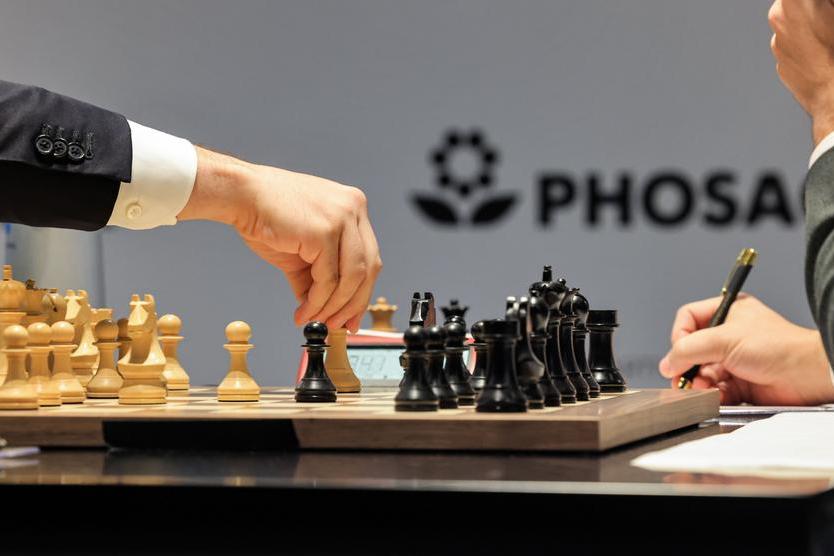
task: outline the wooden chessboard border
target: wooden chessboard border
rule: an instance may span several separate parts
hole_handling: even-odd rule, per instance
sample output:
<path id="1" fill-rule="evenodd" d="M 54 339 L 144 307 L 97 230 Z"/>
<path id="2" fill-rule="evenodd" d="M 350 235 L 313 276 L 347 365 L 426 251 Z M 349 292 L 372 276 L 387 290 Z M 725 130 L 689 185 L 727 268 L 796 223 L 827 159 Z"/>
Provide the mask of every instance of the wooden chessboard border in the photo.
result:
<path id="1" fill-rule="evenodd" d="M 292 388 L 263 387 L 260 402 L 217 402 L 214 387 L 194 387 L 187 393 L 172 392 L 166 406 L 119 406 L 116 400 L 89 399 L 83 404 L 40 409 L 36 411 L 0 411 L 0 435 L 14 445 L 100 447 L 105 445 L 102 429 L 105 422 L 127 422 L 138 428 L 145 422 L 154 423 L 159 431 L 161 423 L 184 424 L 209 430 L 212 426 L 243 427 L 249 422 L 290 424 L 299 447 L 305 449 L 447 450 L 562 451 L 568 450 L 601 451 L 695 424 L 719 415 L 718 391 L 684 391 L 668 389 L 639 389 L 620 394 L 610 394 L 592 401 L 518 414 L 496 414 L 476 413 L 471 407 L 427 413 L 394 412 L 393 406 L 394 390 L 372 390 L 357 394 L 340 394 L 337 404 L 295 403 Z"/>

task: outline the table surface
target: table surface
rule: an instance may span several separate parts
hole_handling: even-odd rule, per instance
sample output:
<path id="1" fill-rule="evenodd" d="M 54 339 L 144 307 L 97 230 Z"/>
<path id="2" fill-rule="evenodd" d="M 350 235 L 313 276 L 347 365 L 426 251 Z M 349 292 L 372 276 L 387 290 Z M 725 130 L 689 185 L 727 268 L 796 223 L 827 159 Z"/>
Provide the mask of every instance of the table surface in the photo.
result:
<path id="1" fill-rule="evenodd" d="M 474 453 L 305 451 L 295 452 L 160 452 L 54 449 L 19 458 L 0 460 L 0 485 L 108 485 L 218 487 L 246 487 L 308 489 L 425 490 L 467 492 L 579 494 L 768 498 L 796 498 L 811 497 L 828 491 L 832 487 L 828 479 L 783 479 L 729 476 L 698 473 L 667 473 L 650 471 L 631 466 L 630 461 L 639 455 L 683 442 L 729 431 L 737 427 L 712 422 L 600 454 L 569 453 L 561 454 Z"/>

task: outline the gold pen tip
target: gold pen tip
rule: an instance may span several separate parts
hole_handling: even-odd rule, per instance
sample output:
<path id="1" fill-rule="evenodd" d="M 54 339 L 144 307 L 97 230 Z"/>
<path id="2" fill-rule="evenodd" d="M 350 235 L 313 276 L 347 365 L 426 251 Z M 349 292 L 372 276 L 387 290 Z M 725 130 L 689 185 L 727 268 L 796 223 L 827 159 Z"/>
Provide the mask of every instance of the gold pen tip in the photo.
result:
<path id="1" fill-rule="evenodd" d="M 691 381 L 690 381 L 686 378 L 682 376 L 679 380 L 677 385 L 678 389 L 691 389 L 692 385 Z"/>
<path id="2" fill-rule="evenodd" d="M 758 252 L 753 248 L 744 248 L 740 253 L 738 257 L 738 262 L 743 265 L 751 266 L 755 265 L 758 258 Z"/>

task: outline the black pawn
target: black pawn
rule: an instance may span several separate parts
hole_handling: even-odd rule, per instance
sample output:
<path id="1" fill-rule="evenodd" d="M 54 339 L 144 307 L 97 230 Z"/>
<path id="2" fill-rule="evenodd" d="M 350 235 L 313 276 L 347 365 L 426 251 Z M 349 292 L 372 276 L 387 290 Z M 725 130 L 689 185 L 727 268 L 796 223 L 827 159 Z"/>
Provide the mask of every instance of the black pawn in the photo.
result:
<path id="1" fill-rule="evenodd" d="M 626 381 L 618 368 L 614 359 L 613 348 L 613 330 L 618 326 L 616 310 L 589 310 L 586 325 L 589 331 L 589 352 L 588 363 L 591 372 L 599 384 L 602 393 L 621 392 L 626 391 Z"/>
<path id="2" fill-rule="evenodd" d="M 483 339 L 483 321 L 477 321 L 471 328 L 471 333 L 474 340 L 472 344 L 473 352 L 475 359 L 470 384 L 476 392 L 480 392 L 484 387 L 486 383 L 487 355 L 486 344 Z"/>
<path id="3" fill-rule="evenodd" d="M 436 325 L 426 328 L 426 351 L 424 356 L 427 360 L 429 385 L 439 401 L 439 409 L 454 409 L 458 407 L 457 396 L 447 380 L 443 367 L 445 356 L 445 342 L 446 336 L 442 326 Z"/>
<path id="4" fill-rule="evenodd" d="M 307 353 L 307 365 L 304 375 L 295 388 L 295 401 L 300 402 L 336 402 L 337 398 L 336 388 L 327 374 L 324 364 L 324 354 L 327 347 L 325 341 L 328 334 L 327 326 L 323 323 L 316 321 L 308 323 L 302 331 L 307 343 L 303 345 Z"/>
<path id="5" fill-rule="evenodd" d="M 452 321 L 444 325 L 446 337 L 445 348 L 445 359 L 444 372 L 449 384 L 456 395 L 460 406 L 469 406 L 474 405 L 475 397 L 475 391 L 469 383 L 470 375 L 465 365 L 463 354 L 468 349 L 465 345 L 466 333 L 465 327 L 456 321 L 454 316 Z"/>
<path id="6" fill-rule="evenodd" d="M 586 356 L 586 339 L 588 331 L 586 326 L 586 322 L 589 310 L 589 306 L 586 298 L 577 292 L 577 300 L 574 304 L 574 313 L 576 316 L 573 328 L 573 336 L 572 340 L 574 357 L 579 371 L 587 384 L 589 388 L 589 398 L 599 398 L 601 391 L 600 386 L 595 379 L 590 371 Z"/>
<path id="7" fill-rule="evenodd" d="M 518 383 L 515 365 L 515 346 L 520 334 L 518 322 L 514 320 L 488 320 L 483 322 L 483 337 L 487 344 L 487 383 L 479 395 L 476 404 L 476 411 L 481 412 L 527 412 L 527 400 Z"/>
<path id="8" fill-rule="evenodd" d="M 410 326 L 404 334 L 404 341 L 406 348 L 406 362 L 405 373 L 400 385 L 399 391 L 395 398 L 395 411 L 438 411 L 438 400 L 431 388 L 427 379 L 425 352 L 425 330 L 419 326 Z"/>

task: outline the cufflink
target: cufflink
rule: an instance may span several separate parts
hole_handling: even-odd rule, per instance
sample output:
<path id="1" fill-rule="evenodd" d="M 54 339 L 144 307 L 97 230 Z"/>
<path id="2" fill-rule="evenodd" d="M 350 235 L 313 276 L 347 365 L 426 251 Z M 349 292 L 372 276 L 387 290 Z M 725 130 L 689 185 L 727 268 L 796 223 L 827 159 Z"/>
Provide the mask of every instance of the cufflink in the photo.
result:
<path id="1" fill-rule="evenodd" d="M 132 203 L 126 207 L 126 215 L 129 220 L 136 220 L 140 218 L 143 214 L 143 210 L 140 204 L 136 203 Z"/>
<path id="2" fill-rule="evenodd" d="M 67 147 L 67 155 L 71 163 L 79 163 L 84 161 L 85 157 L 85 150 L 81 142 L 81 133 L 77 130 L 73 130 L 71 140 Z"/>
<path id="3" fill-rule="evenodd" d="M 66 140 L 63 136 L 64 129 L 62 127 L 58 127 L 53 144 L 52 156 L 56 159 L 62 159 L 67 155 L 68 145 Z"/>
<path id="4" fill-rule="evenodd" d="M 42 156 L 50 156 L 53 151 L 53 145 L 52 134 L 53 130 L 51 125 L 43 123 L 40 134 L 36 137 L 34 145 L 37 153 Z"/>

